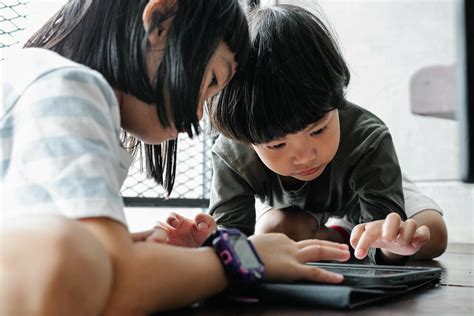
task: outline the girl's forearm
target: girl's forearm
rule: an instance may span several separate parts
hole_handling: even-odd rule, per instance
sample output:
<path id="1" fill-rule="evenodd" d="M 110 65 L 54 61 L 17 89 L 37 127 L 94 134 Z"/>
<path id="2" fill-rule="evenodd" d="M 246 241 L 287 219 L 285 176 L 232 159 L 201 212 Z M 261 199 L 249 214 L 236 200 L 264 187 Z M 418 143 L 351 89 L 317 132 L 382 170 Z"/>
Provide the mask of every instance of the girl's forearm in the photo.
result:
<path id="1" fill-rule="evenodd" d="M 223 267 L 213 249 L 208 247 L 198 248 L 191 248 L 177 247 L 148 242 L 139 242 L 134 244 L 133 259 L 131 258 L 126 278 L 130 278 L 132 285 L 123 291 L 129 292 L 131 288 L 142 293 L 134 296 L 140 299 L 147 311 L 160 311 L 183 307 L 220 292 L 227 286 L 227 282 Z M 133 305 L 134 301 L 130 300 L 129 304 Z"/>
<path id="2" fill-rule="evenodd" d="M 186 248 L 148 242 L 133 242 L 126 228 L 119 223 L 106 219 L 91 219 L 84 222 L 102 244 L 105 250 L 111 259 L 113 267 L 113 285 L 110 292 L 105 315 L 145 315 L 155 311 L 162 311 L 182 307 L 222 291 L 228 285 L 222 265 L 213 249 L 208 247 L 200 248 Z"/>

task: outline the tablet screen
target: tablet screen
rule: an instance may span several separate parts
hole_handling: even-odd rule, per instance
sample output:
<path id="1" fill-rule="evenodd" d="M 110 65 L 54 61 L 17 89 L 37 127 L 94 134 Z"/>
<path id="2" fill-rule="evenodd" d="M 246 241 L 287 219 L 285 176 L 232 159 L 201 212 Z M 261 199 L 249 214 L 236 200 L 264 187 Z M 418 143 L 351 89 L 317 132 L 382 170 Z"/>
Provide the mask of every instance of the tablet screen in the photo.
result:
<path id="1" fill-rule="evenodd" d="M 347 284 L 366 287 L 369 286 L 387 286 L 404 285 L 416 282 L 436 279 L 440 277 L 441 269 L 437 268 L 429 267 L 392 266 L 381 266 L 358 264 L 319 263 L 317 262 L 312 262 L 307 264 L 323 269 L 344 275 L 344 279 L 343 284 Z"/>
<path id="2" fill-rule="evenodd" d="M 370 268 L 368 269 L 367 267 L 363 268 L 353 268 L 333 267 L 321 267 L 321 268 L 341 274 L 359 275 L 374 276 L 390 275 L 403 273 L 407 271 L 405 270 L 389 269 L 382 269 Z"/>

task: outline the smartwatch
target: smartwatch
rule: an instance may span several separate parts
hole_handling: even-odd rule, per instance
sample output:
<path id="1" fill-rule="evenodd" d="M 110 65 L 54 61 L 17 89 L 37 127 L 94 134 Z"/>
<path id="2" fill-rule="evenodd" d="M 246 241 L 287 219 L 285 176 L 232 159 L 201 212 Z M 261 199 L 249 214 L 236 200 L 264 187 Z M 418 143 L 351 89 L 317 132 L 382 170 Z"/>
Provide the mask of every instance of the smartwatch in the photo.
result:
<path id="1" fill-rule="evenodd" d="M 219 258 L 222 264 L 231 284 L 238 285 L 250 286 L 258 284 L 263 280 L 264 270 L 264 265 L 250 240 L 247 239 L 247 236 L 237 229 L 218 229 L 209 236 L 202 246 L 209 246 L 213 247 Z"/>

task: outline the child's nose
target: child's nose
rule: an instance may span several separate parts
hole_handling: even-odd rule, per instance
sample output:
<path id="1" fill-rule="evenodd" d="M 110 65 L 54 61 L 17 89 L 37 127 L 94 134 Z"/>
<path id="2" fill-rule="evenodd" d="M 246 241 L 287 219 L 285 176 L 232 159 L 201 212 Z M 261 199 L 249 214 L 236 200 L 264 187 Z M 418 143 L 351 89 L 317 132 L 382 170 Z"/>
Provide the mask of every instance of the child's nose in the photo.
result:
<path id="1" fill-rule="evenodd" d="M 302 165 L 307 164 L 315 160 L 317 153 L 315 148 L 309 146 L 305 146 L 295 151 L 293 158 L 293 163 L 295 164 Z"/>

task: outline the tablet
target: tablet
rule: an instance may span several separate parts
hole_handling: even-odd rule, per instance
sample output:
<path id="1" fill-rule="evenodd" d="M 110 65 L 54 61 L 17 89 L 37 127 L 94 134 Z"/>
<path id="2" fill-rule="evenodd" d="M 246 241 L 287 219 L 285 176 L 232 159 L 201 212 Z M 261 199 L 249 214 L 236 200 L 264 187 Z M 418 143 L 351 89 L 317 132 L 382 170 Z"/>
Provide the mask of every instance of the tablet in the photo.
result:
<path id="1" fill-rule="evenodd" d="M 420 283 L 432 280 L 439 279 L 441 275 L 441 269 L 436 267 L 393 266 L 366 265 L 358 264 L 350 264 L 328 263 L 313 262 L 306 264 L 341 274 L 344 276 L 344 280 L 342 284 L 357 286 L 386 286 L 407 285 L 415 283 Z"/>

